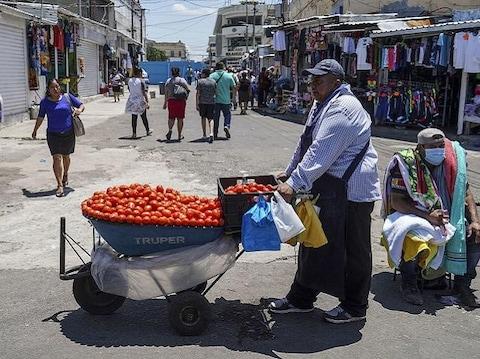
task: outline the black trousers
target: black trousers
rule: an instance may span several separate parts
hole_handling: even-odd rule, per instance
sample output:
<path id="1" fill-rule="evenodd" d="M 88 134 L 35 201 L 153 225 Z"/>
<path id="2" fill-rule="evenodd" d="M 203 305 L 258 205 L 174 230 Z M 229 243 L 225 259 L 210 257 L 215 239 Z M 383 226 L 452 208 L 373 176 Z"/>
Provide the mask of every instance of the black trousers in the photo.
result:
<path id="1" fill-rule="evenodd" d="M 149 132 L 149 125 L 146 113 L 146 111 L 144 111 L 141 115 L 142 121 L 147 133 Z M 132 132 L 136 134 L 137 125 L 137 121 L 138 115 L 134 114 L 132 114 Z"/>
<path id="2" fill-rule="evenodd" d="M 341 307 L 353 316 L 365 316 L 368 305 L 368 297 L 370 289 L 372 268 L 371 239 L 371 216 L 374 206 L 374 202 L 354 202 L 348 201 L 345 243 L 345 298 L 339 298 Z M 287 296 L 288 301 L 293 305 L 299 308 L 311 308 L 316 300 L 319 293 L 319 291 L 302 285 L 296 281 L 294 281 Z"/>

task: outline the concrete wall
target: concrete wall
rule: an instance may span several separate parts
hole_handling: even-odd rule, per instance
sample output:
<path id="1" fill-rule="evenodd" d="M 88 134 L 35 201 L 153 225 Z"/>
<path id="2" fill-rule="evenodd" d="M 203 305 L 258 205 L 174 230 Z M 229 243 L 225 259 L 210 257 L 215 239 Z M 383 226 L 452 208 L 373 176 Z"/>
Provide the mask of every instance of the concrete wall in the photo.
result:
<path id="1" fill-rule="evenodd" d="M 179 67 L 181 76 L 185 78 L 186 76 L 188 66 L 192 67 L 193 70 L 200 70 L 204 68 L 205 64 L 201 62 L 185 61 L 150 61 L 148 62 L 141 62 L 140 67 L 144 69 L 149 75 L 149 80 L 150 84 L 158 84 L 161 82 L 165 82 L 170 76 L 172 67 Z"/>
<path id="2" fill-rule="evenodd" d="M 312 16 L 325 15 L 329 15 L 331 12 L 332 4 L 332 0 L 320 0 L 316 1 L 306 0 L 294 0 L 289 4 L 288 19 L 290 20 L 294 20 L 311 17 Z"/>

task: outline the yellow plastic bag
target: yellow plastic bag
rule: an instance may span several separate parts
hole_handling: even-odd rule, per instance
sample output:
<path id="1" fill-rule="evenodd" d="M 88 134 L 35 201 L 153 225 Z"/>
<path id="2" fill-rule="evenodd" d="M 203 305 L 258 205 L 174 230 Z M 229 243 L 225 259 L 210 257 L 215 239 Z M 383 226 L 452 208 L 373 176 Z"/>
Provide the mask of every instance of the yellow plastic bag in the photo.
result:
<path id="1" fill-rule="evenodd" d="M 302 243 L 306 247 L 318 248 L 328 243 L 328 241 L 319 218 L 315 210 L 311 200 L 303 200 L 294 208 L 306 229 L 301 233 L 287 242 L 289 244 L 295 246 L 297 242 Z"/>

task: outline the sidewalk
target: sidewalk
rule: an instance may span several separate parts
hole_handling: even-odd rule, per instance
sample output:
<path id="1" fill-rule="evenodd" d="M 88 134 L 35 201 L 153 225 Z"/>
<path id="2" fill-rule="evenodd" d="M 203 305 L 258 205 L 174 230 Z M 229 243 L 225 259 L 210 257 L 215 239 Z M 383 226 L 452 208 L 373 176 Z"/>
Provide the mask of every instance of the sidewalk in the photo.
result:
<path id="1" fill-rule="evenodd" d="M 87 133 L 89 128 L 94 126 L 112 117 L 124 114 L 125 112 L 125 104 L 128 97 L 128 93 L 121 98 L 120 102 L 113 102 L 113 97 L 105 97 L 101 95 L 97 96 L 93 96 L 83 101 L 85 105 L 85 110 L 80 116 Z M 30 139 L 35 124 L 35 120 L 26 120 L 22 122 L 15 123 L 5 127 L 0 127 L 0 138 L 5 139 Z M 46 140 L 46 118 L 38 132 L 37 140 Z"/>

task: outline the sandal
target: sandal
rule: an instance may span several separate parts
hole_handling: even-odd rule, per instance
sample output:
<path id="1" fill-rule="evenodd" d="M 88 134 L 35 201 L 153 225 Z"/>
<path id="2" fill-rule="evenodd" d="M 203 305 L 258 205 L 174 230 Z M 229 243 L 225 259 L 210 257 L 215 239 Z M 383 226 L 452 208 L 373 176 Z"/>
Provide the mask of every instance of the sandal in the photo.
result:
<path id="1" fill-rule="evenodd" d="M 64 187 L 68 186 L 68 175 L 66 176 L 64 176 L 62 180 L 62 186 Z"/>
<path id="2" fill-rule="evenodd" d="M 172 132 L 170 129 L 166 135 L 167 142 L 168 141 L 170 141 L 172 133 Z"/>
<path id="3" fill-rule="evenodd" d="M 55 194 L 57 198 L 58 197 L 63 197 L 64 195 L 63 187 L 62 186 L 58 186 Z"/>

